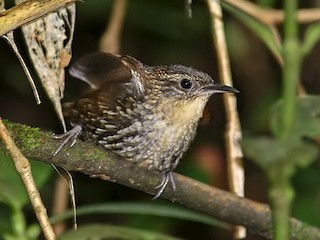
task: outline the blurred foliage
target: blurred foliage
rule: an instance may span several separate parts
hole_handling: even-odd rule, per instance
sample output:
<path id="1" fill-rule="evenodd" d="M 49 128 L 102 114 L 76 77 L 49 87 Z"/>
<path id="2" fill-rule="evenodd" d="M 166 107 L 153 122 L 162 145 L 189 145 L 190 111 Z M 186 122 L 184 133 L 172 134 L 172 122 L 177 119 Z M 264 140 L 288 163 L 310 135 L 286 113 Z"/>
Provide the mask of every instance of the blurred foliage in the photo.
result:
<path id="1" fill-rule="evenodd" d="M 77 210 L 77 215 L 80 216 L 91 214 L 120 214 L 118 213 L 127 214 L 154 215 L 155 216 L 169 217 L 178 219 L 182 219 L 201 223 L 213 226 L 218 226 L 225 229 L 231 229 L 230 225 L 223 222 L 217 220 L 202 213 L 196 213 L 190 210 L 183 208 L 175 206 L 161 205 L 159 204 L 155 206 L 155 204 L 139 202 L 141 203 L 124 202 L 119 203 L 94 204 L 80 207 Z M 67 212 L 54 216 L 50 220 L 53 224 L 61 221 L 67 219 L 71 219 L 73 216 L 73 211 L 67 211 Z"/>
<path id="2" fill-rule="evenodd" d="M 179 240 L 179 238 L 176 238 L 157 233 L 154 233 L 149 231 L 137 230 L 124 227 L 115 226 L 104 224 L 91 224 L 93 225 L 88 225 L 80 228 L 76 231 L 69 231 L 62 235 L 59 239 L 64 240 L 71 240 L 78 239 L 76 240 L 97 239 L 110 239 L 133 240 Z"/>
<path id="3" fill-rule="evenodd" d="M 272 137 L 281 129 L 281 107 L 282 69 L 277 63 L 273 55 L 282 55 L 280 48 L 274 40 L 270 29 L 241 12 L 226 8 L 224 20 L 234 82 L 239 91 L 238 100 L 242 127 L 245 133 L 250 133 L 244 143 L 247 156 L 254 161 L 246 161 L 246 186 L 248 198 L 260 201 L 267 202 L 266 177 L 261 169 L 277 169 L 278 160 L 299 165 L 301 160 L 306 159 L 305 169 L 288 168 L 289 176 L 296 172 L 292 179 L 295 196 L 292 213 L 294 217 L 320 228 L 320 176 L 320 168 L 318 150 L 312 138 L 319 135 L 318 97 L 310 97 L 297 100 L 297 120 L 294 125 L 292 141 L 283 142 Z M 208 73 L 218 81 L 215 52 L 212 46 L 210 18 L 205 1 L 194 0 L 192 4 L 193 17 L 188 19 L 184 1 L 178 0 L 129 0 L 123 29 L 121 53 L 131 55 L 149 65 L 178 63 L 195 67 Z M 13 121 L 61 132 L 58 120 L 45 94 L 41 92 L 43 105 L 35 106 L 32 93 L 21 68 L 10 48 L 3 41 L 0 45 L 0 100 L 0 115 Z M 224 158 L 224 143 L 223 136 L 225 121 L 221 96 L 213 96 L 208 105 L 207 124 L 199 128 L 198 136 L 188 153 L 181 162 L 177 171 L 213 185 L 226 188 L 226 172 Z M 101 234 L 105 226 L 89 226 L 86 230 L 86 224 L 101 223 L 126 226 L 125 233 L 139 229 L 133 234 L 142 235 L 144 231 L 161 232 L 181 238 L 192 239 L 232 239 L 230 232 L 198 222 L 198 223 L 154 216 L 126 214 L 119 210 L 118 214 L 90 214 L 79 217 L 79 225 L 86 231 Z M 8 157 L 2 154 L 0 158 L 0 239 L 34 239 L 40 232 L 20 179 L 15 174 Z M 85 53 L 97 51 L 99 38 L 105 29 L 112 9 L 113 1 L 90 0 L 78 3 L 76 29 L 73 47 L 74 60 Z M 100 202 L 119 201 L 131 201 L 135 203 L 149 201 L 151 197 L 131 189 L 96 179 L 89 179 L 85 176 L 74 173 L 77 202 L 78 206 L 86 206 Z M 319 22 L 301 26 L 299 34 L 303 42 L 301 49 L 302 63 L 301 83 L 305 86 L 307 92 L 316 95 L 320 93 L 320 70 L 318 66 L 319 38 Z M 34 173 L 40 174 L 36 178 L 38 186 L 42 188 L 42 196 L 50 211 L 56 174 L 52 174 L 50 166 L 35 163 L 32 167 Z M 80 94 L 83 87 L 82 83 L 67 76 L 65 100 L 71 99 Z M 272 0 L 256 0 L 259 6 L 282 8 L 281 2 Z M 19 30 L 15 32 L 22 53 L 26 54 L 21 35 Z M 318 3 L 313 0 L 303 1 L 303 7 L 316 7 Z M 166 204 L 170 208 L 175 206 L 161 200 L 149 203 L 157 208 L 158 204 Z M 155 232 L 150 235 L 141 239 L 153 239 Z M 259 239 L 258 236 L 250 236 L 246 239 Z"/>
<path id="4" fill-rule="evenodd" d="M 0 220 L 0 238 L 11 239 L 31 240 L 37 238 L 40 232 L 40 227 L 36 224 L 27 225 L 23 209 L 29 202 L 29 198 L 27 194 L 23 183 L 14 166 L 13 162 L 9 156 L 2 152 L 0 152 L 0 213 L 1 211 Z M 38 188 L 42 188 L 49 178 L 52 172 L 51 166 L 37 161 L 30 161 L 34 179 Z"/>

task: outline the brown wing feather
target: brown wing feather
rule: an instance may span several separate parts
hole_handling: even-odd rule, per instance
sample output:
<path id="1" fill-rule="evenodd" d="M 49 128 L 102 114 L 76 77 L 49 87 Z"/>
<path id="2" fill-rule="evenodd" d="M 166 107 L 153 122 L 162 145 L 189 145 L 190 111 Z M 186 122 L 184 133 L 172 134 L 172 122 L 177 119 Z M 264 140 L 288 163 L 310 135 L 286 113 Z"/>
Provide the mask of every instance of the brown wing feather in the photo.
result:
<path id="1" fill-rule="evenodd" d="M 69 71 L 72 76 L 81 80 L 89 84 L 92 89 L 98 89 L 102 86 L 107 83 L 116 82 L 130 82 L 132 77 L 130 70 L 121 60 L 119 56 L 101 52 L 96 52 L 84 56 L 74 63 L 71 67 Z"/>
<path id="2" fill-rule="evenodd" d="M 124 57 L 103 53 L 93 53 L 82 58 L 73 65 L 70 71 L 71 75 L 80 79 L 88 83 L 92 89 L 76 101 L 63 104 L 63 114 L 72 124 L 80 124 L 86 128 L 85 130 L 94 134 L 97 128 L 106 130 L 101 136 L 114 134 L 120 128 L 125 128 L 131 124 L 130 118 L 117 117 L 120 112 L 125 113 L 127 108 L 132 109 L 133 98 L 136 102 L 139 98 L 143 98 L 143 92 L 140 87 L 144 85 L 140 81 L 142 73 L 139 71 L 141 63 L 133 58 Z M 111 128 L 105 128 L 106 124 Z M 112 126 L 117 126 L 117 128 L 112 128 Z M 138 65 L 135 66 L 135 60 Z"/>

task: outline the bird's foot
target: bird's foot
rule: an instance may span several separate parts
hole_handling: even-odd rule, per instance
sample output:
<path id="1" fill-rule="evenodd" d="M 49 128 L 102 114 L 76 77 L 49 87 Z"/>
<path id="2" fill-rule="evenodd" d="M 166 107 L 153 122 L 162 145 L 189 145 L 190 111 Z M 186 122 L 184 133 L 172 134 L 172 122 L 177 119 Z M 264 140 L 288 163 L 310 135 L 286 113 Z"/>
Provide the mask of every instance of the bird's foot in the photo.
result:
<path id="1" fill-rule="evenodd" d="M 155 188 L 160 190 L 158 190 L 158 191 L 152 199 L 153 200 L 154 200 L 160 197 L 166 187 L 169 181 L 174 192 L 176 190 L 176 186 L 174 181 L 173 174 L 172 172 L 165 172 L 162 176 L 161 183 Z"/>
<path id="2" fill-rule="evenodd" d="M 54 135 L 54 138 L 59 139 L 63 139 L 63 141 L 56 151 L 54 152 L 53 157 L 55 157 L 61 150 L 64 146 L 68 144 L 70 145 L 69 147 L 71 148 L 76 142 L 78 137 L 82 132 L 82 126 L 80 125 L 75 125 L 72 129 L 62 134 L 58 134 Z"/>

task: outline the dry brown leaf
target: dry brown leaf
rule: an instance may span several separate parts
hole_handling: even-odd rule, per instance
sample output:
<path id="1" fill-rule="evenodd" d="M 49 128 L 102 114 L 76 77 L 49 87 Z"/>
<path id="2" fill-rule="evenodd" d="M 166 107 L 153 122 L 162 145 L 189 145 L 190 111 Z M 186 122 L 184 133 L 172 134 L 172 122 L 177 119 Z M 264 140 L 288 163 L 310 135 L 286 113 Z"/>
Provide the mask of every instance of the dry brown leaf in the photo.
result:
<path id="1" fill-rule="evenodd" d="M 75 4 L 73 3 L 64 8 L 62 8 L 22 27 L 22 31 L 27 45 L 29 54 L 35 68 L 39 76 L 43 86 L 53 104 L 63 127 L 64 131 L 66 131 L 65 123 L 62 112 L 61 101 L 64 91 L 65 83 L 65 67 L 69 64 L 71 57 L 71 46 L 73 37 L 75 22 Z M 20 0 L 16 0 L 16 4 L 24 2 Z"/>

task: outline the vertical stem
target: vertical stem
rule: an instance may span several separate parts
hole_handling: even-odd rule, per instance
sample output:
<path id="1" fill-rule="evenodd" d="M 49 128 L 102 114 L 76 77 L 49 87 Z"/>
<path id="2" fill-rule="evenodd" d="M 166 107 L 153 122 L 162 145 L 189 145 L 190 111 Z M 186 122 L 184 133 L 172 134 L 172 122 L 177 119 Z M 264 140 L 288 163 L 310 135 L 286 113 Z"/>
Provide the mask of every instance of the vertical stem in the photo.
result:
<path id="1" fill-rule="evenodd" d="M 294 191 L 290 183 L 290 174 L 286 170 L 286 166 L 281 166 L 270 171 L 268 175 L 269 175 L 270 188 L 269 193 L 269 197 L 271 201 L 272 214 L 274 226 L 273 239 L 278 240 L 286 240 L 290 239 L 290 220 L 291 204 L 294 197 Z"/>
<path id="2" fill-rule="evenodd" d="M 298 81 L 300 73 L 300 61 L 301 55 L 299 49 L 299 45 L 297 33 L 298 33 L 296 14 L 297 6 L 297 0 L 286 0 L 284 4 L 285 17 L 284 26 L 284 33 L 283 56 L 284 60 L 283 77 L 283 99 L 282 124 L 282 129 L 280 133 L 280 138 L 288 138 L 292 130 L 295 118 L 296 98 Z"/>
<path id="3" fill-rule="evenodd" d="M 228 177 L 229 186 L 231 191 L 237 195 L 243 197 L 244 195 L 244 185 L 245 177 L 242 159 L 243 156 L 241 147 L 239 143 L 242 137 L 240 122 L 237 109 L 236 98 L 235 94 L 226 94 L 223 96 L 226 109 L 226 114 L 227 120 L 225 137 L 226 137 Z M 231 86 L 233 85 L 226 41 L 224 29 L 223 14 L 219 1 L 215 0 L 207 0 L 208 6 L 211 14 L 212 28 L 212 36 L 214 41 L 218 62 L 220 80 L 223 84 Z M 235 226 L 234 237 L 237 239 L 245 238 L 246 234 L 246 229 L 241 226 Z"/>
<path id="4" fill-rule="evenodd" d="M 297 6 L 297 0 L 284 0 L 284 11 L 285 15 L 284 24 L 284 32 L 283 55 L 284 62 L 283 71 L 283 94 L 282 117 L 282 127 L 278 136 L 284 141 L 289 141 L 292 133 L 295 121 L 297 89 L 300 72 L 301 55 L 299 50 L 298 27 L 296 16 Z M 289 219 L 292 202 L 294 194 L 290 181 L 291 174 L 284 173 L 291 167 L 289 163 L 278 167 L 273 172 L 277 172 L 273 177 L 269 176 L 271 183 L 270 196 L 273 213 L 274 235 L 274 240 L 285 240 L 289 239 L 290 233 L 290 224 Z"/>
<path id="5" fill-rule="evenodd" d="M 296 38 L 297 36 L 298 31 L 297 26 L 297 17 L 296 13 L 297 7 L 297 0 L 285 0 L 284 5 L 285 16 L 284 23 L 284 33 L 286 38 Z"/>

